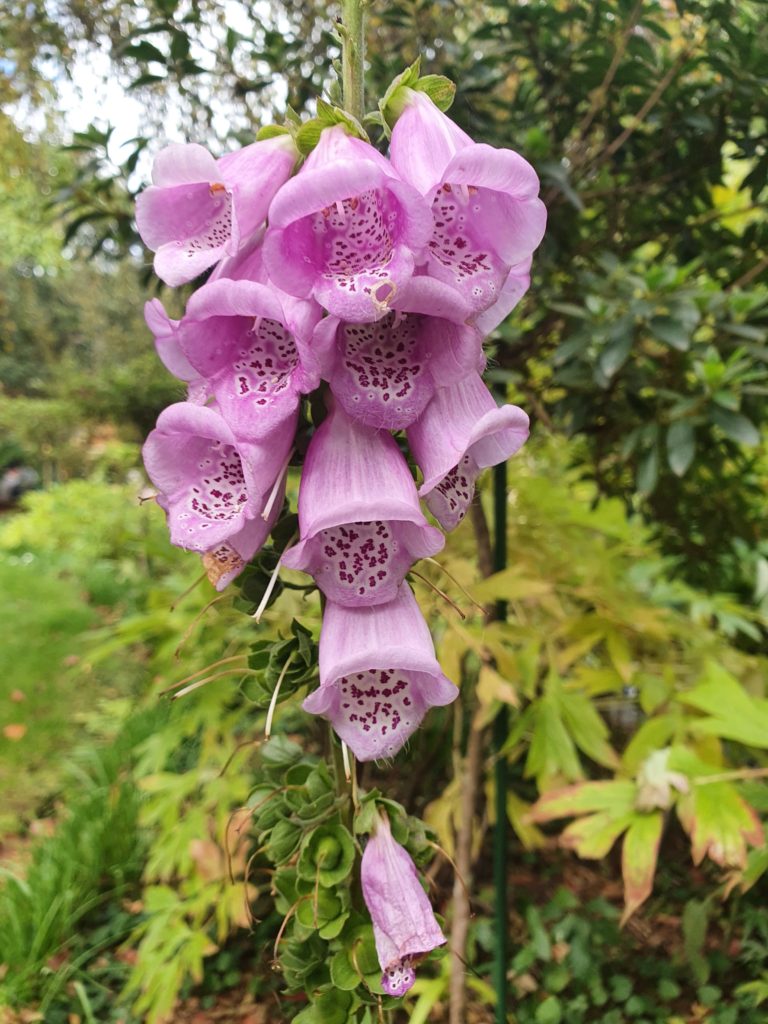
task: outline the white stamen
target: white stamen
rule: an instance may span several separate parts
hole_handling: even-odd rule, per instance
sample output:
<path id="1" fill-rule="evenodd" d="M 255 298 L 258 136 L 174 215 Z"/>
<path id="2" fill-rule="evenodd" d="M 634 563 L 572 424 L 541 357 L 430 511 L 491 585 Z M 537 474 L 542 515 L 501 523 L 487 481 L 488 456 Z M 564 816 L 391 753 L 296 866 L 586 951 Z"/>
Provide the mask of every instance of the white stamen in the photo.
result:
<path id="1" fill-rule="evenodd" d="M 406 316 L 405 311 L 401 310 L 394 311 L 394 316 L 392 325 L 393 329 L 398 327 Z"/>
<path id="2" fill-rule="evenodd" d="M 256 611 L 252 617 L 258 624 L 266 608 L 272 593 L 277 582 L 281 565 L 281 560 L 279 559 L 260 603 Z"/>
<path id="3" fill-rule="evenodd" d="M 266 521 L 269 517 L 273 508 L 282 483 L 287 472 L 288 466 L 293 455 L 294 449 L 292 447 L 286 459 L 277 476 L 261 514 L 262 519 Z"/>
<path id="4" fill-rule="evenodd" d="M 336 200 L 335 205 L 336 210 L 339 217 L 345 219 L 346 214 L 345 213 L 344 205 L 342 200 Z"/>
<path id="5" fill-rule="evenodd" d="M 294 656 L 293 652 L 286 661 L 281 671 L 271 698 L 265 726 L 265 738 L 269 739 L 271 733 L 273 718 L 281 686 Z"/>
<path id="6" fill-rule="evenodd" d="M 466 203 L 469 201 L 469 187 L 465 184 L 454 184 L 453 189 L 458 193 L 462 200 Z"/>
<path id="7" fill-rule="evenodd" d="M 345 778 L 348 783 L 351 779 L 351 767 L 348 748 L 346 743 L 342 740 L 341 743 L 343 764 L 344 766 Z"/>
<path id="8" fill-rule="evenodd" d="M 255 316 L 249 333 L 253 335 L 257 335 L 259 331 L 263 318 L 260 316 Z"/>

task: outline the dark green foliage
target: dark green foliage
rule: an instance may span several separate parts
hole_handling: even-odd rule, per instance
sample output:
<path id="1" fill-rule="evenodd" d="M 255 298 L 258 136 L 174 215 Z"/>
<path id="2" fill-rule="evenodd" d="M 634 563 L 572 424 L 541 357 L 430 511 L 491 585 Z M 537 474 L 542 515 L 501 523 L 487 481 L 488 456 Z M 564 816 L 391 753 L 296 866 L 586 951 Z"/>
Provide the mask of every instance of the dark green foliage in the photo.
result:
<path id="1" fill-rule="evenodd" d="M 665 924 L 663 932 L 647 936 L 619 931 L 616 908 L 600 896 L 580 900 L 574 892 L 562 887 L 544 904 L 521 903 L 511 965 L 512 986 L 516 993 L 515 1018 L 522 1024 L 628 1024 L 631 1020 L 659 1024 L 690 1019 L 697 1012 L 713 1024 L 761 1024 L 765 1012 L 756 1006 L 746 979 L 765 968 L 768 949 L 756 906 L 745 905 L 729 926 L 720 920 L 716 928 L 709 927 L 705 917 L 697 961 L 692 960 L 688 944 L 674 925 Z M 695 903 L 679 892 L 665 891 L 665 911 L 669 919 L 680 912 L 685 920 Z M 477 937 L 482 943 L 487 937 L 482 926 Z M 600 885 L 596 876 L 591 883 Z"/>

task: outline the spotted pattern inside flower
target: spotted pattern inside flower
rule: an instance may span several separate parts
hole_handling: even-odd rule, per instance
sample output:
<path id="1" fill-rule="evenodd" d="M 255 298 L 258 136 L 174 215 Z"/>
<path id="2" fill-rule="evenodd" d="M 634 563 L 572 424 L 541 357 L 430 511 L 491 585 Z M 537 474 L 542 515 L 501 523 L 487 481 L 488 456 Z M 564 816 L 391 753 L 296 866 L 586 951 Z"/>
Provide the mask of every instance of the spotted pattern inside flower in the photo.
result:
<path id="1" fill-rule="evenodd" d="M 230 521 L 239 515 L 247 501 L 243 469 L 240 457 L 235 447 L 213 439 L 196 466 L 200 474 L 197 482 L 190 489 L 186 510 L 179 514 L 179 519 L 195 519 L 195 525 L 190 525 L 188 531 L 191 535 L 198 529 L 204 529 L 215 522 Z"/>
<path id="2" fill-rule="evenodd" d="M 359 290 L 383 300 L 389 277 L 387 266 L 393 254 L 393 237 L 397 227 L 398 210 L 394 201 L 383 191 L 372 189 L 354 197 L 344 199 L 324 208 L 312 217 L 312 229 L 320 243 L 320 255 L 323 275 L 338 287 L 353 293 Z M 359 275 L 363 276 L 364 281 L 359 280 Z"/>
<path id="3" fill-rule="evenodd" d="M 375 734 L 381 745 L 381 756 L 386 756 L 389 750 L 396 750 L 419 723 L 421 716 L 416 713 L 411 683 L 399 670 L 389 669 L 371 669 L 339 678 L 341 715 L 357 730 L 365 734 Z"/>
<path id="4" fill-rule="evenodd" d="M 487 308 L 497 297 L 507 269 L 483 241 L 486 234 L 483 222 L 493 220 L 497 201 L 495 194 L 490 190 L 473 186 L 442 183 L 432 202 L 434 229 L 429 245 L 430 254 L 436 261 L 449 271 L 456 284 L 467 293 L 476 309 Z"/>
<path id="5" fill-rule="evenodd" d="M 215 184 L 210 187 L 210 203 L 206 208 L 209 213 L 206 225 L 200 233 L 177 243 L 183 248 L 186 256 L 191 258 L 200 252 L 222 247 L 230 240 L 232 233 L 232 195 L 223 185 Z"/>
<path id="6" fill-rule="evenodd" d="M 417 977 L 410 957 L 405 957 L 385 970 L 381 979 L 382 988 L 387 995 L 397 997 L 404 995 L 413 985 Z"/>
<path id="7" fill-rule="evenodd" d="M 280 322 L 267 318 L 256 318 L 252 325 L 242 337 L 233 363 L 234 393 L 236 398 L 252 400 L 255 405 L 264 407 L 290 387 L 292 376 L 298 364 L 298 355 L 294 339 L 288 330 Z"/>
<path id="8" fill-rule="evenodd" d="M 473 499 L 476 479 L 479 474 L 479 469 L 470 454 L 465 454 L 462 460 L 451 470 L 444 477 L 426 497 L 427 506 L 446 531 L 454 529 L 463 519 Z"/>
<path id="9" fill-rule="evenodd" d="M 373 521 L 342 525 L 321 531 L 315 542 L 321 558 L 320 572 L 326 579 L 320 578 L 323 587 L 335 592 L 339 591 L 359 597 L 372 596 L 376 590 L 391 584 L 392 563 L 398 554 L 399 546 L 388 523 L 381 521 Z"/>
<path id="10" fill-rule="evenodd" d="M 431 376 L 421 355 L 419 336 L 422 317 L 414 314 L 389 313 L 383 319 L 371 324 L 346 324 L 340 329 L 339 344 L 341 355 L 337 372 L 331 385 L 348 414 L 365 424 L 379 428 L 400 429 L 410 425 L 424 409 L 434 389 Z"/>

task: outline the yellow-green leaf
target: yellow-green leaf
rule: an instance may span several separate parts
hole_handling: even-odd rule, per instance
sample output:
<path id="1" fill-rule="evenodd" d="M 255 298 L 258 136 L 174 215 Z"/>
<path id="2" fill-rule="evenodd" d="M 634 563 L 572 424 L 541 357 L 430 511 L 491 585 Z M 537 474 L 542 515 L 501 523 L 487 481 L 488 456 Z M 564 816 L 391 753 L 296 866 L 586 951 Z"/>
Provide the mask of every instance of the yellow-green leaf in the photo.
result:
<path id="1" fill-rule="evenodd" d="M 663 828 L 664 816 L 660 810 L 652 813 L 636 814 L 625 836 L 622 851 L 622 871 L 624 882 L 624 894 L 625 906 L 621 921 L 622 926 L 628 919 L 648 897 L 652 890 L 658 855 L 658 850 Z"/>
<path id="2" fill-rule="evenodd" d="M 566 817 L 605 811 L 615 818 L 633 812 L 636 795 L 636 785 L 631 780 L 618 780 L 587 782 L 550 791 L 542 796 L 532 808 L 529 816 L 532 821 L 544 822 Z"/>
<path id="3" fill-rule="evenodd" d="M 563 847 L 574 850 L 580 858 L 599 859 L 605 857 L 620 835 L 626 830 L 633 820 L 635 814 L 629 813 L 616 817 L 612 813 L 604 811 L 581 818 L 568 825 L 560 836 L 560 843 Z"/>
<path id="4" fill-rule="evenodd" d="M 693 861 L 698 865 L 706 855 L 722 867 L 734 867 L 742 869 L 747 865 L 747 845 L 760 846 L 764 841 L 764 833 L 760 820 L 753 808 L 741 797 L 734 786 L 728 782 L 702 782 L 693 786 L 690 793 L 678 800 L 677 812 L 683 826 L 691 839 Z"/>

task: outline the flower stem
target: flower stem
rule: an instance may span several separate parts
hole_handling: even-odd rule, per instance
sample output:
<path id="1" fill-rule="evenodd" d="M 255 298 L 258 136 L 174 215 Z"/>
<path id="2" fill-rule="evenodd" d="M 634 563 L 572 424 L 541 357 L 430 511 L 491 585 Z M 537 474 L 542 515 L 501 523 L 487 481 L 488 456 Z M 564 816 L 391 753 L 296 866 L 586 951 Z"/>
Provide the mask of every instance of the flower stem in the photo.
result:
<path id="1" fill-rule="evenodd" d="M 355 809 L 353 802 L 353 791 L 356 787 L 347 780 L 341 741 L 336 738 L 332 727 L 329 723 L 329 734 L 333 761 L 335 785 L 337 796 L 343 800 L 340 811 L 343 823 L 352 833 Z M 351 766 L 351 773 L 356 772 L 356 766 L 353 759 Z"/>
<path id="2" fill-rule="evenodd" d="M 364 102 L 365 23 L 365 9 L 368 0 L 342 0 L 341 30 L 342 40 L 342 88 L 344 109 L 361 122 L 365 111 Z"/>

